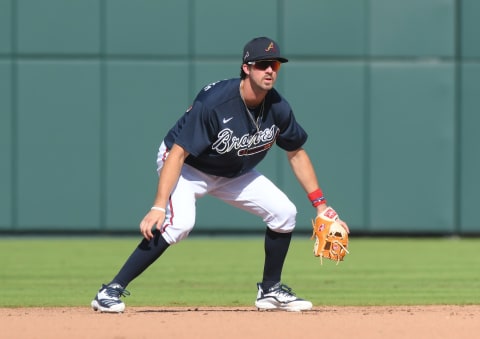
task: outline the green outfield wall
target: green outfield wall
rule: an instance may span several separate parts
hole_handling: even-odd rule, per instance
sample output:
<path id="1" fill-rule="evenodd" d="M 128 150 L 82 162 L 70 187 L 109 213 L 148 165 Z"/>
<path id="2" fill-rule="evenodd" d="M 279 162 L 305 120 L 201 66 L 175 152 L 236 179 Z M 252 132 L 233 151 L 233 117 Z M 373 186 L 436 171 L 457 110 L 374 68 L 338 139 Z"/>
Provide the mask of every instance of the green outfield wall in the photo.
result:
<path id="1" fill-rule="evenodd" d="M 290 62 L 282 67 L 277 87 L 292 105 L 299 121 L 310 134 L 306 147 L 314 161 L 322 187 L 328 199 L 355 232 L 467 234 L 480 233 L 478 213 L 480 174 L 480 0 L 247 0 L 243 1 L 215 0 L 0 0 L 0 232 L 90 231 L 137 231 L 138 223 L 152 203 L 156 187 L 156 151 L 165 132 L 187 108 L 199 89 L 210 82 L 239 75 L 243 45 L 253 37 L 266 35 L 278 41 Z M 262 221 L 208 197 L 198 202 L 196 231 L 263 230 Z M 284 153 L 276 147 L 259 168 L 285 190 L 298 207 L 298 228 L 309 231 L 313 210 L 291 172 Z"/>

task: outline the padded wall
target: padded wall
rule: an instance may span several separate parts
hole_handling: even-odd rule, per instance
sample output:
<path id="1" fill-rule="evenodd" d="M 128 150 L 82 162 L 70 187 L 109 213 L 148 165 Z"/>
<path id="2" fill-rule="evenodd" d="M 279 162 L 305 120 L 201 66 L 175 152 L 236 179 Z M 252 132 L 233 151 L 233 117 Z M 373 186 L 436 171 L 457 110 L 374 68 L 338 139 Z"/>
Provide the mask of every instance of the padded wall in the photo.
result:
<path id="1" fill-rule="evenodd" d="M 188 106 L 200 89 L 208 83 L 239 75 L 243 45 L 254 36 L 269 36 L 278 41 L 290 61 L 281 68 L 277 88 L 293 106 L 297 119 L 311 135 L 306 146 L 328 199 L 356 232 L 377 232 L 480 233 L 476 212 L 480 165 L 478 124 L 480 81 L 480 20 L 480 2 L 473 0 L 341 0 L 248 0 L 241 2 L 214 0 L 197 1 L 101 0 L 0 0 L 0 231 L 137 231 L 139 222 L 153 200 L 157 184 L 156 153 L 164 134 Z M 209 197 L 198 201 L 197 230 L 262 230 L 264 222 Z M 288 193 L 298 208 L 298 229 L 309 231 L 313 211 L 291 171 L 283 151 L 275 148 L 258 168 Z"/>

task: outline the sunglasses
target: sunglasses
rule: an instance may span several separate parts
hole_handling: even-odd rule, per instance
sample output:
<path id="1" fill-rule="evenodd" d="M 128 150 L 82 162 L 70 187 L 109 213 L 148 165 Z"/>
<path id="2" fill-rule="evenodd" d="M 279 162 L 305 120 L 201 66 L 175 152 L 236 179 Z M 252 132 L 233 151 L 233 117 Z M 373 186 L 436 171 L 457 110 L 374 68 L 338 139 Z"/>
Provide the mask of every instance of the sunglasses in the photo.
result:
<path id="1" fill-rule="evenodd" d="M 248 65 L 252 65 L 255 69 L 260 70 L 265 70 L 270 67 L 271 67 L 273 71 L 277 72 L 280 68 L 281 64 L 281 62 L 277 60 L 264 60 L 260 61 L 254 61 L 248 62 Z"/>

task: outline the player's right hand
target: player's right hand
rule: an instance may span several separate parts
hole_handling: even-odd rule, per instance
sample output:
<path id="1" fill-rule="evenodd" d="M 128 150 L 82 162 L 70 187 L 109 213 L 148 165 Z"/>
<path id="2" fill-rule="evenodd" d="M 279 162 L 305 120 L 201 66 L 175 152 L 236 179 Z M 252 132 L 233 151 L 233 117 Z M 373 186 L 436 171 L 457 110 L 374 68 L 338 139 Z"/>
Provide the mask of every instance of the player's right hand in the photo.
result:
<path id="1" fill-rule="evenodd" d="M 165 218 L 165 214 L 163 211 L 155 210 L 150 210 L 145 216 L 141 222 L 140 225 L 140 231 L 142 235 L 143 235 L 145 239 L 150 240 L 153 238 L 153 237 L 152 229 L 155 225 L 157 230 L 161 230 L 160 229 L 163 224 Z"/>

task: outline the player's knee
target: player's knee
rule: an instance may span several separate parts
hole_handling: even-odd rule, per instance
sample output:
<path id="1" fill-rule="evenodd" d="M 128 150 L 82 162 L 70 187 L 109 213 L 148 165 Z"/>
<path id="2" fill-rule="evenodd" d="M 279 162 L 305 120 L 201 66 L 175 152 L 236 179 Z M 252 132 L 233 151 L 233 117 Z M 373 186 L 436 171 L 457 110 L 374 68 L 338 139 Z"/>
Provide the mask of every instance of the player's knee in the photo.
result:
<path id="1" fill-rule="evenodd" d="M 295 227 L 296 223 L 297 208 L 290 200 L 288 203 L 284 203 L 279 210 L 275 212 L 270 221 L 267 221 L 267 226 L 272 230 L 281 233 L 288 233 L 292 232 Z"/>
<path id="2" fill-rule="evenodd" d="M 194 226 L 194 219 L 190 222 L 184 222 L 180 224 L 177 222 L 173 224 L 167 225 L 163 228 L 163 235 L 166 241 L 171 245 L 175 244 L 188 237 Z"/>

